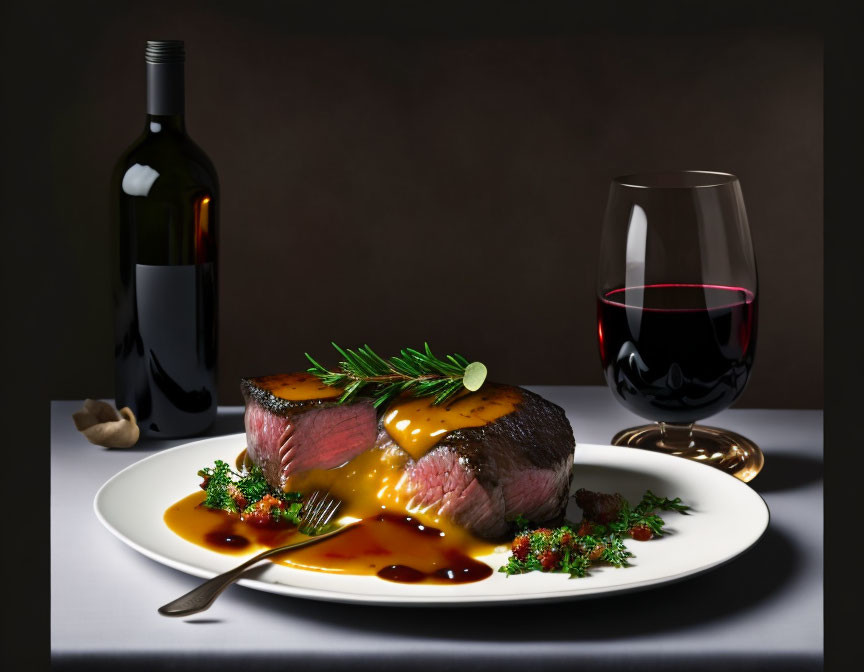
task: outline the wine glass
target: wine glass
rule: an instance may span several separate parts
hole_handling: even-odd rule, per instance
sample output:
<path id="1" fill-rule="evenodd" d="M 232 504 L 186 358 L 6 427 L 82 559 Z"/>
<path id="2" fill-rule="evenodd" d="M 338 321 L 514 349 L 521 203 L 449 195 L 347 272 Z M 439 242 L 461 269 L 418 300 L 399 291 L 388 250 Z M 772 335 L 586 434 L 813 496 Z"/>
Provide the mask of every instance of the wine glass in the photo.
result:
<path id="1" fill-rule="evenodd" d="M 726 408 L 744 391 L 752 368 L 757 332 L 757 275 L 755 258 L 739 181 L 733 174 L 702 171 L 681 171 L 621 176 L 612 181 L 603 227 L 597 289 L 599 351 L 606 379 L 616 399 L 631 411 L 654 422 L 619 432 L 611 443 L 660 451 L 704 462 L 748 481 L 758 474 L 765 459 L 755 443 L 731 431 L 693 424 Z"/>

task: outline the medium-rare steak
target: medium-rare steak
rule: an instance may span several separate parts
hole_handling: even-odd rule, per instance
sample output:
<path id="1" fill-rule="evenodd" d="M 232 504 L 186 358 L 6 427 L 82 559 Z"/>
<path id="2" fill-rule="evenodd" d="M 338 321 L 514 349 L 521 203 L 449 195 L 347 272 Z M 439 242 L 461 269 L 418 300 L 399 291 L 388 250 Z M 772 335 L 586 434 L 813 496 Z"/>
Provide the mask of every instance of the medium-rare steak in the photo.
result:
<path id="1" fill-rule="evenodd" d="M 518 515 L 538 524 L 557 524 L 563 517 L 568 500 L 575 443 L 571 427 L 562 408 L 523 388 L 487 383 L 480 391 L 455 397 L 442 406 L 431 407 L 431 400 L 403 397 L 389 406 L 378 421 L 371 400 L 359 399 L 349 404 L 337 405 L 340 390 L 323 386 L 310 374 L 288 374 L 242 380 L 241 387 L 246 404 L 245 419 L 248 457 L 261 467 L 270 485 L 284 487 L 289 476 L 312 470 L 338 467 L 373 447 L 393 456 L 401 472 L 399 490 L 408 510 L 443 516 L 481 538 L 496 541 L 504 538 L 513 526 L 512 522 Z"/>
<path id="2" fill-rule="evenodd" d="M 346 405 L 336 405 L 341 390 L 324 386 L 311 374 L 284 374 L 241 380 L 241 389 L 246 406 L 244 418 L 247 440 L 247 454 L 253 462 L 261 467 L 267 481 L 274 487 L 283 487 L 287 477 L 293 473 L 319 468 L 327 469 L 341 465 L 373 446 L 376 438 L 376 414 L 371 401 L 362 399 Z"/>
<path id="3" fill-rule="evenodd" d="M 513 411 L 482 426 L 459 429 L 443 435 L 437 445 L 419 459 L 407 461 L 403 489 L 412 500 L 410 507 L 428 508 L 470 530 L 477 536 L 491 540 L 503 539 L 511 528 L 513 519 L 520 515 L 538 524 L 556 524 L 564 517 L 569 494 L 575 445 L 572 429 L 562 408 L 527 390 L 516 388 L 523 398 Z M 399 449 L 381 422 L 379 427 L 377 446 L 388 449 Z M 497 385 L 497 389 L 515 388 Z"/>

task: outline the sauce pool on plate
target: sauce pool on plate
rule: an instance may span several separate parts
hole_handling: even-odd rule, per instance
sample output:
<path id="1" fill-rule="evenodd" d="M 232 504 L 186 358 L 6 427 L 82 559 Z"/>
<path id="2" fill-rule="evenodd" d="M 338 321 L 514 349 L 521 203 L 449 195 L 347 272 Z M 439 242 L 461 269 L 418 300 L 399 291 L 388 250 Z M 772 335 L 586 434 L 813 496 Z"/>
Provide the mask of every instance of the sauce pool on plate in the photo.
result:
<path id="1" fill-rule="evenodd" d="M 471 556 L 492 552 L 494 546 L 477 541 L 466 544 L 464 539 L 456 540 L 438 528 L 427 526 L 415 517 L 386 512 L 359 521 L 340 534 L 316 544 L 275 556 L 272 561 L 291 567 L 328 573 L 374 575 L 386 580 L 406 583 L 456 584 L 483 580 L 493 573 L 492 567 Z M 196 492 L 173 504 L 165 513 L 164 520 L 170 529 L 186 540 L 216 552 L 245 556 L 305 538 L 295 527 L 261 527 L 241 520 L 239 515 L 203 507 L 204 492 Z"/>

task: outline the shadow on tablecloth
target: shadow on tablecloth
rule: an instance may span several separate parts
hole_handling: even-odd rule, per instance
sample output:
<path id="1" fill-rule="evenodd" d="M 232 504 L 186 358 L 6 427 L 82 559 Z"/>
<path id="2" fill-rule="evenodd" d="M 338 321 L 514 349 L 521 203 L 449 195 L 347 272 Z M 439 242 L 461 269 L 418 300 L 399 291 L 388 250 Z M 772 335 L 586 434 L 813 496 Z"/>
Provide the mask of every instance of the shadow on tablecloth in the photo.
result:
<path id="1" fill-rule="evenodd" d="M 821 481 L 823 477 L 823 460 L 796 454 L 786 453 L 775 453 L 765 450 L 765 464 L 762 470 L 750 484 L 753 489 L 760 493 L 769 493 L 795 489 Z"/>
<path id="2" fill-rule="evenodd" d="M 326 603 L 279 596 L 250 590 L 246 598 L 258 608 L 281 613 L 291 609 L 303 620 L 319 620 L 332 628 L 342 628 L 353 633 L 366 630 L 379 636 L 417 636 L 434 639 L 497 642 L 565 642 L 611 640 L 691 628 L 749 610 L 779 592 L 798 571 L 800 560 L 793 544 L 782 532 L 769 527 L 762 539 L 752 548 L 726 565 L 680 582 L 624 595 L 531 605 L 480 607 L 390 607 Z M 414 612 L 407 618 L 406 611 Z"/>

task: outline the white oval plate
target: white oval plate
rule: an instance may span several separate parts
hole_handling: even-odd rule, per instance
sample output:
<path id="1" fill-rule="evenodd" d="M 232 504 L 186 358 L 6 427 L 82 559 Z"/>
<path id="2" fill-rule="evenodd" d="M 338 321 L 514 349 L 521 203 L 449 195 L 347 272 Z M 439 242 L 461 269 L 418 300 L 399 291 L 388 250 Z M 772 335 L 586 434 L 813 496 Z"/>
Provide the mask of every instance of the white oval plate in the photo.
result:
<path id="1" fill-rule="evenodd" d="M 328 601 L 390 605 L 463 605 L 587 598 L 648 588 L 684 579 L 727 563 L 757 542 L 769 524 L 769 512 L 762 498 L 746 484 L 716 469 L 676 457 L 631 448 L 578 444 L 575 451 L 573 488 L 620 493 L 635 504 L 647 488 L 659 496 L 680 497 L 692 508 L 692 514 L 663 513 L 669 535 L 648 542 L 626 541 L 636 555 L 628 568 L 599 567 L 580 580 L 559 574 L 534 573 L 507 577 L 499 572 L 480 582 L 450 586 L 389 583 L 376 577 L 316 572 L 267 563 L 254 578 L 241 579 L 238 584 L 267 592 Z M 191 442 L 145 458 L 113 476 L 98 492 L 93 503 L 97 517 L 119 539 L 142 554 L 168 566 L 199 577 L 210 578 L 243 562 L 244 556 L 220 554 L 188 542 L 173 533 L 163 522 L 163 514 L 171 504 L 195 491 L 199 482 L 196 472 L 219 458 L 231 464 L 245 446 L 244 433 Z M 482 559 L 496 569 L 504 563 L 508 554 L 504 550 Z M 578 521 L 582 514 L 572 501 L 567 518 Z"/>

